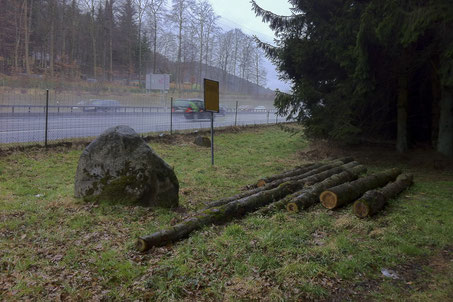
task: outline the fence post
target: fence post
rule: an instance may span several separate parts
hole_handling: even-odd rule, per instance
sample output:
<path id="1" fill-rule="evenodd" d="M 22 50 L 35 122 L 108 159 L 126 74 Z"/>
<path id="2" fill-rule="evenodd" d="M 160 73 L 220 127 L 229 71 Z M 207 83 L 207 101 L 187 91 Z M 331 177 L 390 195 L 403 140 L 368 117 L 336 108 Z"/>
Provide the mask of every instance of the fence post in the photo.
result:
<path id="1" fill-rule="evenodd" d="M 173 97 L 171 97 L 170 102 L 171 100 L 170 115 L 170 135 L 172 135 L 172 125 L 173 109 Z"/>
<path id="2" fill-rule="evenodd" d="M 267 124 L 269 124 L 269 116 L 270 112 L 268 109 L 267 114 Z"/>
<path id="3" fill-rule="evenodd" d="M 236 101 L 235 116 L 235 121 L 234 125 L 236 128 L 237 124 L 237 120 L 238 108 L 238 101 Z"/>
<path id="4" fill-rule="evenodd" d="M 278 124 L 278 115 L 276 113 L 276 124 Z"/>
<path id="5" fill-rule="evenodd" d="M 47 149 L 48 143 L 48 115 L 49 97 L 49 91 L 47 88 L 46 93 L 46 99 L 45 116 L 45 146 Z"/>

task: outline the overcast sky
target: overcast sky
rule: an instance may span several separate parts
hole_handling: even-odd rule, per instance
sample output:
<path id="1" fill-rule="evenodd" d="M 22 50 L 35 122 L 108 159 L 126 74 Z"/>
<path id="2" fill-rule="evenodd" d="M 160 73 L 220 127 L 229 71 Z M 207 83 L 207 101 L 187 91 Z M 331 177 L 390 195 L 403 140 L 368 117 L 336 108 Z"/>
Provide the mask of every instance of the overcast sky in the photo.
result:
<path id="1" fill-rule="evenodd" d="M 210 0 L 216 13 L 222 17 L 219 21 L 219 24 L 226 30 L 235 28 L 239 28 L 245 33 L 251 35 L 255 35 L 265 42 L 272 43 L 274 36 L 273 32 L 266 24 L 261 21 L 261 17 L 256 17 L 254 12 L 252 10 L 252 6 L 249 0 Z M 269 10 L 280 15 L 291 15 L 290 6 L 286 0 L 256 0 L 257 4 L 264 9 Z M 272 89 L 280 88 L 280 90 L 287 91 L 289 90 L 289 85 L 279 80 L 274 66 L 266 59 L 267 79 L 267 86 Z"/>

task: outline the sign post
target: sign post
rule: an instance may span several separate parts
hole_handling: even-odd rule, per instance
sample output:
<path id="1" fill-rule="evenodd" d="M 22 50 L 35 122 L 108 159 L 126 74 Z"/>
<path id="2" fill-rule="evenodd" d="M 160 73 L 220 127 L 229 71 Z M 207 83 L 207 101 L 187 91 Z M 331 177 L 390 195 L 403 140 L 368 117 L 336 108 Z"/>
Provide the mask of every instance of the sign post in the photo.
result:
<path id="1" fill-rule="evenodd" d="M 205 78 L 203 82 L 204 84 L 204 98 L 205 110 L 211 112 L 211 162 L 214 166 L 214 112 L 219 113 L 219 82 L 211 80 Z"/>

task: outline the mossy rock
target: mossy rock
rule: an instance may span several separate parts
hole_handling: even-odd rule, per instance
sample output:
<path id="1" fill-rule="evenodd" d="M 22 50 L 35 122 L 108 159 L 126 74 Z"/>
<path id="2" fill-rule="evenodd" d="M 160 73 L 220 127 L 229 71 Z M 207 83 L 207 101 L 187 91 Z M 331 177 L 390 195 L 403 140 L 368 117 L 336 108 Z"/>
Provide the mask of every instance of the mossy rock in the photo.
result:
<path id="1" fill-rule="evenodd" d="M 161 158 L 146 143 L 133 129 L 127 126 L 116 126 L 107 130 L 87 146 L 80 157 L 75 179 L 75 196 L 87 200 L 105 200 L 110 202 L 133 203 L 146 206 L 177 207 L 179 200 L 179 183 L 173 169 Z"/>

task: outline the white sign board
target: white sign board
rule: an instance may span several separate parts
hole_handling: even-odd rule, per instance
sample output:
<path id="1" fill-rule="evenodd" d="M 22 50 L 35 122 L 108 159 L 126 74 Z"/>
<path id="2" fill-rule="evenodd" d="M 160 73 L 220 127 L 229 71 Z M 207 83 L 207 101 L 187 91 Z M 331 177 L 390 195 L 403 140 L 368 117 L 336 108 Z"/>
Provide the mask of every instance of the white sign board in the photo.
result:
<path id="1" fill-rule="evenodd" d="M 149 90 L 169 90 L 170 86 L 170 75 L 168 74 L 147 74 L 146 77 L 146 89 Z"/>

